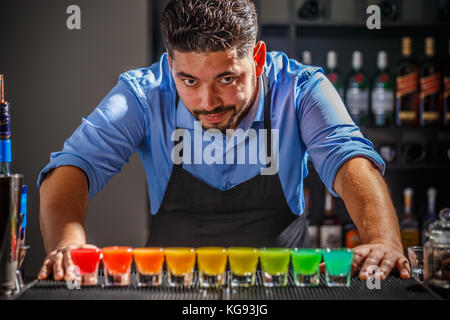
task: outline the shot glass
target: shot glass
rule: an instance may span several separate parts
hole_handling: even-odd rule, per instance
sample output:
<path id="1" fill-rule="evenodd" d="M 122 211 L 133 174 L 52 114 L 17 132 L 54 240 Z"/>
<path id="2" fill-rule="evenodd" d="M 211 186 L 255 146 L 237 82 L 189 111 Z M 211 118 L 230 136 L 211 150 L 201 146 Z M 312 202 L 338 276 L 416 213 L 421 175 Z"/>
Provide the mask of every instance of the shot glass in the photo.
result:
<path id="1" fill-rule="evenodd" d="M 135 248 L 133 251 L 134 259 L 138 273 L 137 284 L 138 287 L 159 286 L 161 285 L 163 276 L 163 272 L 164 253 L 163 248 Z"/>
<path id="2" fill-rule="evenodd" d="M 98 284 L 98 268 L 101 257 L 101 253 L 100 249 L 92 248 L 81 248 L 77 249 L 73 249 L 70 251 L 71 259 L 75 266 L 75 276 L 74 283 L 77 287 L 82 286 L 94 286 Z"/>
<path id="3" fill-rule="evenodd" d="M 323 251 L 323 255 L 325 264 L 325 270 L 326 282 L 327 286 L 331 287 L 350 286 L 351 274 L 351 268 L 353 257 L 353 251 L 347 248 L 333 249 L 328 248 Z"/>
<path id="4" fill-rule="evenodd" d="M 412 246 L 407 248 L 407 253 L 411 268 L 411 274 L 412 278 L 420 282 L 423 282 L 424 278 L 424 274 L 423 251 L 423 247 L 421 246 Z"/>
<path id="5" fill-rule="evenodd" d="M 222 287 L 225 283 L 226 277 L 225 277 L 227 258 L 227 252 L 226 248 L 220 247 L 202 247 L 196 249 L 197 255 L 197 260 L 199 275 L 199 281 L 200 287 L 205 288 L 215 288 Z"/>
<path id="6" fill-rule="evenodd" d="M 130 283 L 130 275 L 131 265 L 133 257 L 133 251 L 131 247 L 126 247 L 115 246 L 111 247 L 106 247 L 102 249 L 104 267 L 105 269 L 105 286 L 128 286 Z"/>
<path id="7" fill-rule="evenodd" d="M 174 287 L 189 287 L 193 285 L 194 275 L 193 271 L 194 271 L 196 256 L 196 252 L 194 248 L 165 248 L 164 250 L 166 258 L 166 262 L 168 271 L 168 282 L 169 286 Z"/>
<path id="8" fill-rule="evenodd" d="M 263 285 L 267 287 L 277 287 L 286 286 L 288 281 L 288 274 L 290 258 L 290 249 L 286 248 L 259 248 L 259 254 L 263 276 Z"/>
<path id="9" fill-rule="evenodd" d="M 228 253 L 229 262 L 230 270 L 230 283 L 232 287 L 247 287 L 255 285 L 255 277 L 259 254 L 259 250 L 257 248 L 241 247 L 231 247 L 227 249 Z"/>
<path id="10" fill-rule="evenodd" d="M 320 282 L 320 264 L 322 257 L 322 251 L 318 249 L 302 248 L 293 248 L 291 250 L 293 270 L 294 278 L 294 282 L 296 286 L 303 287 L 318 286 Z"/>

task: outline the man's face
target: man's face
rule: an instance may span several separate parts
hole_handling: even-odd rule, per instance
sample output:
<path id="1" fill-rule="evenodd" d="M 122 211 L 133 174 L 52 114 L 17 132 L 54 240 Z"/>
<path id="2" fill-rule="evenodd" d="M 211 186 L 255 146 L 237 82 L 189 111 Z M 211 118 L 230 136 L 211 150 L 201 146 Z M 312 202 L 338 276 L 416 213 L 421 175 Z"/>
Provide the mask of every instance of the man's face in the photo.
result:
<path id="1" fill-rule="evenodd" d="M 255 99 L 257 84 L 257 64 L 252 53 L 240 59 L 238 57 L 235 50 L 204 53 L 189 52 L 185 53 L 174 50 L 172 59 L 170 59 L 171 69 L 180 98 L 186 107 L 202 124 L 205 129 L 215 128 L 223 131 L 230 128 L 235 129 L 247 112 Z"/>

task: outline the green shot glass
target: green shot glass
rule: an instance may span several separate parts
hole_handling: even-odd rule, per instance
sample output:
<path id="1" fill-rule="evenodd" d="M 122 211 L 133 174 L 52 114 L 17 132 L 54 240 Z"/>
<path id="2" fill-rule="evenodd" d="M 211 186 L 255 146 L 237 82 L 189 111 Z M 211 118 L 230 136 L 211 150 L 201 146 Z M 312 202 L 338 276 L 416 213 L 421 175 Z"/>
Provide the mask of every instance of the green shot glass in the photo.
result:
<path id="1" fill-rule="evenodd" d="M 350 285 L 351 273 L 351 268 L 353 257 L 353 250 L 345 248 L 339 249 L 329 249 L 329 248 L 323 251 L 325 266 L 326 284 L 330 287 L 340 287 L 344 286 L 349 287 Z"/>
<path id="2" fill-rule="evenodd" d="M 261 248 L 259 251 L 260 258 L 263 275 L 263 285 L 267 287 L 277 287 L 286 286 L 288 282 L 288 274 L 290 258 L 290 249 L 286 248 Z"/>
<path id="3" fill-rule="evenodd" d="M 295 285 L 301 287 L 305 287 L 318 286 L 320 282 L 320 264 L 322 257 L 322 250 L 318 249 L 302 248 L 292 248 L 291 251 L 293 270 L 294 277 L 294 281 Z"/>
<path id="4" fill-rule="evenodd" d="M 255 278 L 256 270 L 258 262 L 259 255 L 259 251 L 257 248 L 243 247 L 231 247 L 227 249 L 229 262 L 230 272 L 230 283 L 232 287 L 249 287 L 255 285 Z"/>

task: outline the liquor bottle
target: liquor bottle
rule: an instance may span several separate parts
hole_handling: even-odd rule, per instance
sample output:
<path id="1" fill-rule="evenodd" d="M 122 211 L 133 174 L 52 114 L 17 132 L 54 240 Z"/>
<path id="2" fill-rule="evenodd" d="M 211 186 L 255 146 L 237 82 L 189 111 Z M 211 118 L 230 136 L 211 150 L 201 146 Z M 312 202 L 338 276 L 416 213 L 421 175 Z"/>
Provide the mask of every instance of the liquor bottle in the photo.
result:
<path id="1" fill-rule="evenodd" d="M 305 65 L 312 65 L 312 57 L 310 51 L 305 50 L 304 52 L 303 50 L 302 59 L 302 63 Z"/>
<path id="2" fill-rule="evenodd" d="M 368 123 L 369 99 L 369 93 L 366 76 L 362 69 L 363 61 L 361 52 L 355 51 L 352 56 L 352 70 L 348 77 L 347 83 L 346 100 L 347 109 L 356 125 L 364 125 Z"/>
<path id="3" fill-rule="evenodd" d="M 448 49 L 448 55 L 446 64 L 444 72 L 443 81 L 444 92 L 443 93 L 443 117 L 442 115 L 444 126 L 446 126 L 450 125 L 450 40 L 449 38 Z"/>
<path id="4" fill-rule="evenodd" d="M 422 228 L 421 241 L 422 245 L 426 242 L 426 238 L 425 233 L 427 230 L 429 225 L 433 222 L 438 219 L 436 212 L 436 198 L 437 192 L 436 188 L 432 187 L 430 187 L 427 192 L 428 201 L 427 212 L 424 216 L 422 222 Z"/>
<path id="5" fill-rule="evenodd" d="M 420 67 L 420 76 L 419 80 L 420 90 L 420 105 L 419 122 L 421 126 L 437 125 L 440 123 L 441 89 L 441 71 L 435 58 L 435 50 L 434 39 L 428 36 L 425 40 L 425 58 Z"/>
<path id="6" fill-rule="evenodd" d="M 12 159 L 11 146 L 11 141 L 10 118 L 10 107 L 9 103 L 5 101 L 4 90 L 4 75 L 0 74 L 0 174 L 11 174 L 11 163 Z"/>
<path id="7" fill-rule="evenodd" d="M 344 88 L 343 88 L 341 76 L 337 67 L 338 63 L 337 62 L 337 56 L 336 52 L 332 51 L 329 51 L 327 55 L 327 61 L 326 74 L 328 78 L 333 84 L 341 97 L 342 100 L 344 100 Z"/>
<path id="8" fill-rule="evenodd" d="M 310 238 L 310 246 L 313 248 L 318 248 L 319 246 L 318 230 L 318 226 L 314 224 L 312 224 L 311 219 L 311 201 L 310 190 L 307 188 L 304 189 L 305 199 L 305 212 L 308 222 L 308 230 Z"/>
<path id="9" fill-rule="evenodd" d="M 418 93 L 419 73 L 418 68 L 412 57 L 412 47 L 411 38 L 405 36 L 402 40 L 402 58 L 397 65 L 396 70 L 396 103 L 395 107 L 396 117 L 396 126 L 417 126 L 419 119 L 419 91 Z"/>
<path id="10" fill-rule="evenodd" d="M 359 235 L 358 231 L 354 223 L 350 222 L 344 225 L 345 242 L 345 246 L 348 248 L 353 248 L 361 244 L 362 242 Z"/>
<path id="11" fill-rule="evenodd" d="M 401 238 L 403 247 L 405 250 L 411 246 L 418 246 L 420 241 L 419 225 L 417 220 L 415 216 L 412 212 L 412 208 L 413 190 L 410 188 L 406 188 L 403 193 L 404 195 L 404 213 L 400 223 Z"/>
<path id="12" fill-rule="evenodd" d="M 374 122 L 376 126 L 389 126 L 393 124 L 394 113 L 394 101 L 393 78 L 387 67 L 388 64 L 386 52 L 382 51 L 378 52 L 377 62 L 378 70 L 374 77 L 371 95 L 371 101 L 372 111 L 374 118 Z"/>
<path id="13" fill-rule="evenodd" d="M 320 247 L 325 248 L 337 248 L 342 247 L 342 226 L 335 214 L 335 206 L 333 197 L 327 189 L 325 192 L 325 201 L 324 218 L 320 227 Z"/>

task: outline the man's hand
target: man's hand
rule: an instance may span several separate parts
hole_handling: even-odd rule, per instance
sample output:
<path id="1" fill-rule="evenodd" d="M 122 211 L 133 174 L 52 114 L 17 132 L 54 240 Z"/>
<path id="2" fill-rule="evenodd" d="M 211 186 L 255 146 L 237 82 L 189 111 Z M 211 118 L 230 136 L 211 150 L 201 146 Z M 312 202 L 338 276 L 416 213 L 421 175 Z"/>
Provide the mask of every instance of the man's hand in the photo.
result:
<path id="1" fill-rule="evenodd" d="M 344 163 L 336 175 L 333 187 L 343 200 L 350 215 L 358 230 L 361 240 L 365 244 L 354 248 L 353 267 L 354 272 L 361 266 L 359 277 L 363 280 L 367 280 L 371 275 L 368 271 L 376 271 L 368 267 L 373 266 L 380 266 L 380 279 L 385 279 L 394 268 L 399 271 L 402 278 L 410 278 L 410 269 L 408 261 L 404 255 L 402 246 L 398 219 L 387 186 L 375 165 L 370 161 L 362 157 L 355 157 Z"/>
<path id="2" fill-rule="evenodd" d="M 58 249 L 51 251 L 44 260 L 43 264 L 38 275 L 38 280 L 44 280 L 48 278 L 50 274 L 54 273 L 53 274 L 54 279 L 58 281 L 62 280 L 69 281 L 73 281 L 75 276 L 75 267 L 71 259 L 70 250 L 80 248 L 98 248 L 94 245 L 86 244 L 81 245 L 71 245 Z"/>
<path id="3" fill-rule="evenodd" d="M 387 243 L 371 243 L 358 246 L 354 248 L 352 268 L 352 273 L 355 273 L 360 267 L 359 278 L 362 280 L 368 280 L 377 270 L 374 266 L 378 267 L 379 274 L 374 275 L 384 281 L 387 278 L 391 271 L 395 269 L 398 270 L 402 279 L 409 279 L 411 274 L 409 263 L 403 252 L 402 247 Z"/>

